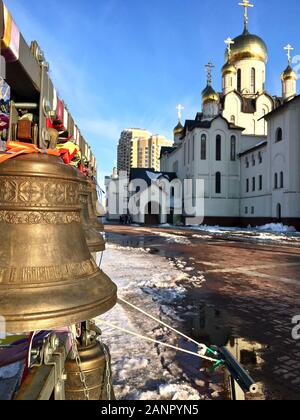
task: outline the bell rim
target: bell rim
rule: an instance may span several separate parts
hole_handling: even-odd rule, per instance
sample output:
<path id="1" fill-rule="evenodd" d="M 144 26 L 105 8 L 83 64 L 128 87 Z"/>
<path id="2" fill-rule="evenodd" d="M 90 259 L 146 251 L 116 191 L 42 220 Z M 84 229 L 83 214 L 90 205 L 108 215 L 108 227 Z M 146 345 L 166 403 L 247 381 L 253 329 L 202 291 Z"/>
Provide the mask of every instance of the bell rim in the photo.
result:
<path id="1" fill-rule="evenodd" d="M 88 319 L 94 319 L 108 312 L 116 305 L 118 297 L 117 296 L 117 286 L 115 286 L 112 295 L 106 299 L 92 303 L 88 303 L 80 307 L 76 306 L 68 310 L 64 309 L 57 311 L 47 312 L 27 315 L 27 319 L 24 321 L 24 315 L 17 315 L 14 319 L 6 318 L 6 324 L 5 324 L 7 333 L 13 333 L 17 334 L 31 331 L 44 330 L 50 330 L 58 328 L 61 328 L 85 321 Z M 80 314 L 78 314 L 80 308 Z"/>

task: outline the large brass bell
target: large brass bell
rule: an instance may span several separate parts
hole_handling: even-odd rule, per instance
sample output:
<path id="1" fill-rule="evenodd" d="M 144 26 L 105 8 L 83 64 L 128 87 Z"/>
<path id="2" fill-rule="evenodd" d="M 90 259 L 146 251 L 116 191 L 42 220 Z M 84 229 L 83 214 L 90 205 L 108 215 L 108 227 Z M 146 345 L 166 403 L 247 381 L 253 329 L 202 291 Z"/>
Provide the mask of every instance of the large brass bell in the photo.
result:
<path id="1" fill-rule="evenodd" d="M 81 208 L 78 177 L 77 171 L 70 166 L 64 164 L 60 158 L 46 155 L 31 154 L 19 156 L 0 164 L 0 315 L 5 318 L 7 332 L 16 333 L 61 327 L 95 317 L 111 309 L 116 303 L 116 286 L 97 266 L 87 246 L 81 222 Z"/>
<path id="2" fill-rule="evenodd" d="M 65 383 L 65 392 L 66 400 L 83 400 L 87 399 L 87 391 L 89 400 L 108 400 L 115 399 L 112 385 L 111 364 L 111 360 L 109 350 L 107 346 L 99 342 L 96 337 L 101 334 L 96 334 L 92 335 L 92 331 L 84 330 L 78 341 L 77 349 L 80 361 L 80 370 L 76 360 L 75 355 L 71 352 L 65 364 L 65 371 L 67 379 Z M 82 373 L 85 378 L 86 389 L 84 388 L 81 377 Z"/>
<path id="3" fill-rule="evenodd" d="M 91 203 L 92 198 L 89 183 L 89 178 L 82 174 L 83 173 L 78 172 L 78 177 L 80 185 L 80 198 L 82 207 L 81 210 L 81 215 L 83 228 L 89 250 L 93 253 L 101 252 L 105 250 L 105 241 L 101 233 L 95 227 L 90 218 L 92 204 Z"/>

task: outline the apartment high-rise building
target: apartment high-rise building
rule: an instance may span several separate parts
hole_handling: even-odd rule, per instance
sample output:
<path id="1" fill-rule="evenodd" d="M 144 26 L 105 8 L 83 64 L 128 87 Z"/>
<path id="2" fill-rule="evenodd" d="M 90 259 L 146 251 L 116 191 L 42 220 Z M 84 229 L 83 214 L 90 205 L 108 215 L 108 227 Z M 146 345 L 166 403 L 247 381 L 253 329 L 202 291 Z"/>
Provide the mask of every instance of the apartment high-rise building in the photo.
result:
<path id="1" fill-rule="evenodd" d="M 173 141 L 167 140 L 164 136 L 158 135 L 152 135 L 149 131 L 140 129 L 127 129 L 122 132 L 119 142 L 118 149 L 118 171 L 126 171 L 129 173 L 130 169 L 135 168 L 150 168 L 159 171 L 160 169 L 160 152 L 162 147 L 171 146 L 173 145 Z"/>

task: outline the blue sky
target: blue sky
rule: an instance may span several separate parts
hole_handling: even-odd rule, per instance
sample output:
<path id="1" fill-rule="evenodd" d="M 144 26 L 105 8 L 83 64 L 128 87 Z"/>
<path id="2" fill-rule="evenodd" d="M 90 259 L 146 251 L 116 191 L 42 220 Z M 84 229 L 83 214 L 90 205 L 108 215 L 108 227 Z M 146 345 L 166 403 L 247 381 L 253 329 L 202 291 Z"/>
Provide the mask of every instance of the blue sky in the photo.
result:
<path id="1" fill-rule="evenodd" d="M 234 37 L 240 34 L 243 28 L 243 9 L 237 5 L 238 0 L 90 0 L 53 0 L 47 3 L 39 0 L 5 0 L 27 42 L 37 39 L 50 63 L 51 76 L 61 96 L 65 101 L 97 157 L 101 175 L 110 174 L 116 155 L 117 142 L 122 128 L 139 127 L 171 137 L 173 127 L 177 123 L 176 104 L 181 103 L 185 106 L 183 118 L 192 118 L 201 108 L 200 92 L 205 86 L 204 65 L 211 59 L 215 65 L 214 84 L 216 88 L 221 89 L 221 68 L 224 63 L 225 39 L 229 36 Z M 283 48 L 288 42 L 295 46 L 295 54 L 300 54 L 300 2 L 296 0 L 281 1 L 254 0 L 255 8 L 250 10 L 249 31 L 263 37 L 269 48 L 269 58 L 267 80 L 267 89 L 273 94 L 281 94 L 280 72 L 286 67 L 286 58 Z"/>

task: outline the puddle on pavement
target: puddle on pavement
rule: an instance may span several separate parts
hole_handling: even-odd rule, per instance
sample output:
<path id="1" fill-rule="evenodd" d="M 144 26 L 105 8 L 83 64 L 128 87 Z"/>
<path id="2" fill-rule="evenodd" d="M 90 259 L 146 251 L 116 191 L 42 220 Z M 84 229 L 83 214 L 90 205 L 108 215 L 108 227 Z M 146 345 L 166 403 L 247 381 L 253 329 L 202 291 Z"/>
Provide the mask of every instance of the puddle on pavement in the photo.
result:
<path id="1" fill-rule="evenodd" d="M 162 248 L 161 244 L 157 243 L 157 237 L 149 235 L 147 236 L 131 236 L 112 233 L 107 234 L 108 243 L 118 245 L 124 247 L 137 248 L 135 249 L 141 248 L 148 251 L 149 254 L 158 255 L 164 257 L 168 257 L 168 252 L 163 248 Z"/>
<path id="2" fill-rule="evenodd" d="M 254 380 L 257 380 L 255 373 L 263 367 L 264 360 L 261 356 L 266 348 L 267 347 L 257 342 L 249 341 L 244 338 L 236 336 L 226 320 L 226 315 L 218 309 L 211 305 L 199 301 L 195 303 L 196 314 L 191 318 L 191 327 L 193 338 L 199 342 L 206 344 L 208 346 L 226 347 L 233 355 L 236 359 L 252 376 Z M 259 392 L 257 396 L 259 399 L 263 399 L 264 387 L 262 383 L 258 383 L 259 387 Z"/>
<path id="3" fill-rule="evenodd" d="M 226 347 L 234 356 L 243 367 L 248 370 L 255 380 L 255 372 L 262 367 L 264 361 L 260 355 L 266 348 L 262 345 L 255 342 L 249 341 L 244 338 L 237 336 L 226 319 L 224 312 L 205 302 L 197 300 L 193 303 L 194 310 L 187 314 L 186 321 L 194 339 L 209 346 Z M 184 373 L 193 381 L 198 388 L 205 388 L 205 395 L 209 389 L 212 395 L 215 394 L 214 399 L 228 399 L 228 390 L 225 390 L 225 386 L 224 371 L 219 369 L 212 373 L 207 371 L 206 367 L 200 359 L 184 354 L 178 353 L 176 359 Z M 149 253 L 175 259 L 181 256 L 173 249 L 166 249 L 162 248 L 161 243 L 157 243 L 157 237 L 150 235 L 132 236 L 113 233 L 108 233 L 108 242 L 124 247 L 139 248 L 147 249 Z M 197 352 L 197 346 L 184 340 L 179 340 L 178 345 L 189 350 Z M 260 397 L 257 399 L 263 399 L 263 387 L 260 383 Z"/>

